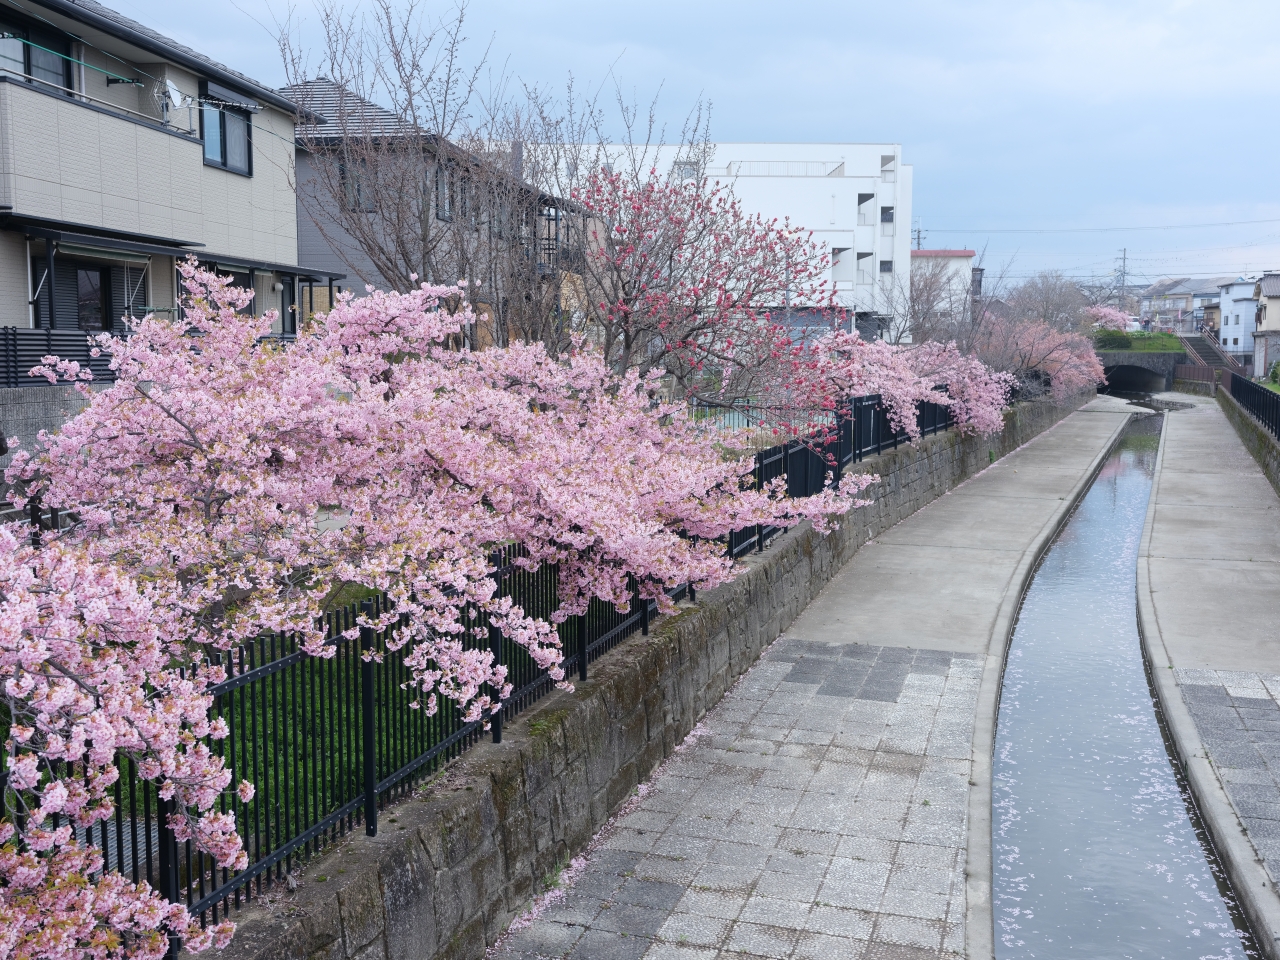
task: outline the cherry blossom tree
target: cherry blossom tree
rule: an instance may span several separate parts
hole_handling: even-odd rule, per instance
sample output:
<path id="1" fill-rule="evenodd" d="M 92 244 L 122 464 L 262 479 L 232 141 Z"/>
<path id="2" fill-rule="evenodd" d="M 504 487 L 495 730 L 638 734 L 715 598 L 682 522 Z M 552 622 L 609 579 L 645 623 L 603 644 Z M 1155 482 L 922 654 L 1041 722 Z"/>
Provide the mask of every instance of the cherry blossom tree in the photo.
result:
<path id="1" fill-rule="evenodd" d="M 891 425 L 918 439 L 917 409 L 922 401 L 949 407 L 961 432 L 995 433 L 1003 427 L 1003 412 L 1014 377 L 991 370 L 975 358 L 963 356 L 954 344 L 928 342 L 917 345 L 899 345 L 881 341 L 864 341 L 855 333 L 834 330 L 805 349 L 793 351 L 791 371 L 786 380 L 788 394 L 807 399 L 808 407 L 836 413 L 845 412 L 851 397 L 879 395 L 886 408 Z"/>
<path id="2" fill-rule="evenodd" d="M 234 927 L 224 923 L 202 931 L 181 904 L 170 904 L 144 883 L 132 884 L 118 873 L 103 873 L 102 854 L 85 839 L 85 829 L 114 817 L 111 788 L 121 780 L 120 758 L 130 757 L 140 778 L 157 783 L 160 797 L 173 804 L 169 820 L 176 836 L 211 854 L 220 868 L 242 869 L 247 860 L 231 817 L 211 809 L 232 776 L 205 741 L 227 736 L 225 721 L 209 721 L 209 686 L 223 678 L 185 640 L 186 631 L 167 607 L 122 572 L 58 543 L 37 551 L 12 527 L 0 527 L 0 696 L 9 726 L 4 749 L 6 815 L 0 822 L 0 956 L 40 958 L 160 958 L 168 952 L 170 935 L 182 938 L 191 950 L 226 944 Z M 241 799 L 252 799 L 252 785 L 240 784 Z"/>
<path id="3" fill-rule="evenodd" d="M 459 289 L 424 285 L 409 293 L 345 298 L 290 343 L 263 341 L 273 319 L 238 313 L 248 295 L 189 265 L 183 268 L 192 297 L 182 320 L 148 317 L 128 340 L 107 340 L 118 377 L 33 458 L 20 453 L 8 473 L 26 495 L 79 513 L 80 523 L 66 535 L 98 560 L 160 580 L 193 626 L 195 641 L 225 650 L 267 629 L 297 633 L 315 655 L 327 653 L 317 618 L 344 583 L 386 590 L 393 600 L 384 622 L 408 619 L 396 640 L 423 645 L 411 659 L 429 710 L 441 690 L 482 717 L 505 686 L 488 653 L 462 649 L 467 609 L 479 606 L 558 678 L 560 654 L 552 625 L 531 620 L 496 594 L 489 555 L 497 544 L 521 543 L 529 566 L 555 561 L 560 566 L 561 618 L 581 612 L 592 595 L 625 606 L 628 575 L 641 581 L 641 595 L 665 603 L 665 589 L 685 581 L 707 588 L 731 578 L 732 565 L 710 539 L 747 524 L 819 519 L 847 510 L 858 482 L 802 502 L 744 488 L 751 462 L 725 461 L 679 410 L 655 402 L 656 383 L 635 370 L 612 374 L 598 355 L 585 349 L 564 361 L 551 360 L 539 344 L 462 354 L 441 349 L 441 341 L 471 319 Z"/>
<path id="4" fill-rule="evenodd" d="M 209 718 L 209 688 L 225 676 L 208 658 L 269 630 L 294 632 L 310 654 L 327 656 L 318 619 L 349 584 L 386 591 L 393 647 L 404 646 L 422 710 L 433 713 L 447 697 L 474 720 L 484 720 L 510 691 L 504 668 L 465 641 L 476 608 L 563 682 L 556 620 L 583 612 L 593 596 L 626 608 L 633 577 L 642 596 L 670 609 L 665 589 L 685 582 L 707 588 L 731 579 L 736 568 L 715 538 L 753 523 L 787 526 L 806 518 L 825 531 L 873 478 L 853 476 L 805 501 L 787 500 L 783 482 L 752 490 L 750 460 L 726 459 L 687 416 L 685 406 L 660 403 L 658 372 L 614 371 L 590 348 L 553 360 L 540 345 L 455 353 L 441 345 L 472 318 L 462 289 L 424 285 L 404 294 L 346 295 L 286 343 L 268 337 L 274 318 L 241 312 L 251 295 L 188 263 L 181 267 L 188 293 L 181 318 L 147 317 L 126 338 L 99 337 L 118 376 L 105 390 L 89 391 L 77 364 L 51 357 L 35 372 L 80 383 L 88 408 L 32 451 L 20 452 L 7 472 L 21 506 L 30 498 L 69 511 L 76 522 L 37 549 L 22 544 L 22 528 L 0 529 L 0 662 L 13 732 L 7 744 L 8 792 L 23 813 L 0 822 L 0 915 L 15 952 L 32 957 L 160 956 L 172 934 L 196 948 L 227 942 L 231 926 L 195 931 L 181 906 L 166 905 L 154 891 L 102 873 L 98 855 L 78 843 L 75 828 L 109 816 L 120 756 L 129 756 L 175 805 L 174 831 L 231 869 L 244 864 L 232 819 L 210 811 L 231 777 L 206 744 L 227 732 Z M 533 618 L 496 592 L 492 550 L 510 542 L 522 545 L 519 565 L 558 564 L 561 607 L 551 622 Z"/>
<path id="5" fill-rule="evenodd" d="M 1086 320 L 1091 323 L 1094 330 L 1110 330 L 1127 331 L 1130 320 L 1129 315 L 1118 309 L 1102 305 L 1088 307 L 1084 312 Z"/>
<path id="6" fill-rule="evenodd" d="M 1016 380 L 1019 396 L 1030 398 L 1047 392 L 1055 402 L 1062 402 L 1081 391 L 1105 383 L 1104 372 L 1090 339 L 1078 333 L 1064 332 L 1043 321 L 1016 320 L 986 316 L 974 343 L 974 355 L 992 370 L 1011 375 Z"/>
<path id="7" fill-rule="evenodd" d="M 778 375 L 793 338 L 785 323 L 785 306 L 830 307 L 830 293 L 823 278 L 828 259 L 807 231 L 795 229 L 790 223 L 747 214 L 728 188 L 698 176 L 664 178 L 651 166 L 645 176 L 628 176 L 603 169 L 593 171 L 573 197 L 584 213 L 585 266 L 576 306 L 588 337 L 598 344 L 606 363 L 615 371 L 662 372 L 670 378 L 677 392 L 712 404 L 761 395 Z"/>

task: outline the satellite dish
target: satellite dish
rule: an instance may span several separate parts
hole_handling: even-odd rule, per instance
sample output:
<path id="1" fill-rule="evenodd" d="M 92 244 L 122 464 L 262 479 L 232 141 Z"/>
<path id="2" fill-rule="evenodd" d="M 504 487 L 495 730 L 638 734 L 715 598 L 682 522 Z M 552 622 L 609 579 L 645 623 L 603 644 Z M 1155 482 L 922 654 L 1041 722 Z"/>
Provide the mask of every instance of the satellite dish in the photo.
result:
<path id="1" fill-rule="evenodd" d="M 190 102 L 190 98 L 180 91 L 172 79 L 166 78 L 166 94 L 170 102 L 175 106 L 185 106 Z"/>

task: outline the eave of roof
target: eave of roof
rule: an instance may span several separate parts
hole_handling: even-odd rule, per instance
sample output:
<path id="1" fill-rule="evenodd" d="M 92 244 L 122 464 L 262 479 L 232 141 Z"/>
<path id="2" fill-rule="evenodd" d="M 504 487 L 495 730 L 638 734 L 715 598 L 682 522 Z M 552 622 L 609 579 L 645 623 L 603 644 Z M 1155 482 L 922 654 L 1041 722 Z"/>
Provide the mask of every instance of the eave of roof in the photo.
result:
<path id="1" fill-rule="evenodd" d="M 967 257 L 971 258 L 977 256 L 976 251 L 964 249 L 936 249 L 932 250 L 914 249 L 910 251 L 912 257 L 947 257 L 954 258 Z"/>
<path id="2" fill-rule="evenodd" d="M 187 68 L 198 74 L 239 89 L 293 116 L 300 114 L 298 106 L 278 92 L 128 18 L 109 8 L 90 0 L 28 0 L 33 4 L 52 11 Z M 317 115 L 313 118 L 316 122 L 324 122 L 324 118 Z"/>

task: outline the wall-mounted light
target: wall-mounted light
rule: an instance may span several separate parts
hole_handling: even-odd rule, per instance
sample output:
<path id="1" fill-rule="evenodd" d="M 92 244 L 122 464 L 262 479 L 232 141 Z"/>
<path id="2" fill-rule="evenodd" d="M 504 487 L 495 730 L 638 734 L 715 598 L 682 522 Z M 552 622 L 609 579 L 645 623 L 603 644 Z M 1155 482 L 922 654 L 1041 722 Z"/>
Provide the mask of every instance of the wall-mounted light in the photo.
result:
<path id="1" fill-rule="evenodd" d="M 284 287 L 283 282 L 277 281 L 272 284 L 272 292 L 279 293 L 283 291 Z"/>

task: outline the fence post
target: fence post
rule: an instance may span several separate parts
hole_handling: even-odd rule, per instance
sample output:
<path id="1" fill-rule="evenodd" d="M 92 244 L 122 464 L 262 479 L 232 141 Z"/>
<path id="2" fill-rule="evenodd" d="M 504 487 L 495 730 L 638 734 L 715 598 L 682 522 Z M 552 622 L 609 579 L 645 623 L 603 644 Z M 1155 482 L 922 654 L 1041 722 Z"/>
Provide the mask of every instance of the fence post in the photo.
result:
<path id="1" fill-rule="evenodd" d="M 578 616 L 577 620 L 579 680 L 586 683 L 588 676 L 588 653 L 587 618 L 585 613 Z"/>
<path id="2" fill-rule="evenodd" d="M 490 619 L 489 630 L 490 647 L 495 668 L 502 666 L 502 633 L 494 626 Z M 491 715 L 492 742 L 499 745 L 502 741 L 502 709 L 500 705 Z"/>
<path id="3" fill-rule="evenodd" d="M 30 520 L 32 527 L 32 531 L 30 535 L 31 545 L 36 548 L 41 547 L 41 509 L 38 500 L 34 498 L 28 502 L 28 511 Z"/>
<path id="4" fill-rule="evenodd" d="M 160 895 L 169 903 L 180 903 L 180 898 L 177 849 L 177 842 L 169 819 L 175 810 L 175 802 L 157 797 L 158 831 L 158 886 Z M 177 958 L 181 948 L 180 938 L 170 935 L 166 958 Z"/>
<path id="5" fill-rule="evenodd" d="M 366 836 L 377 836 L 376 755 L 374 681 L 374 663 L 370 656 L 374 646 L 374 630 L 368 626 L 361 626 L 360 631 L 362 656 L 361 673 L 363 728 L 363 754 L 365 801 L 365 818 Z M 366 600 L 361 602 L 361 613 L 366 619 L 373 616 L 372 601 Z"/>

